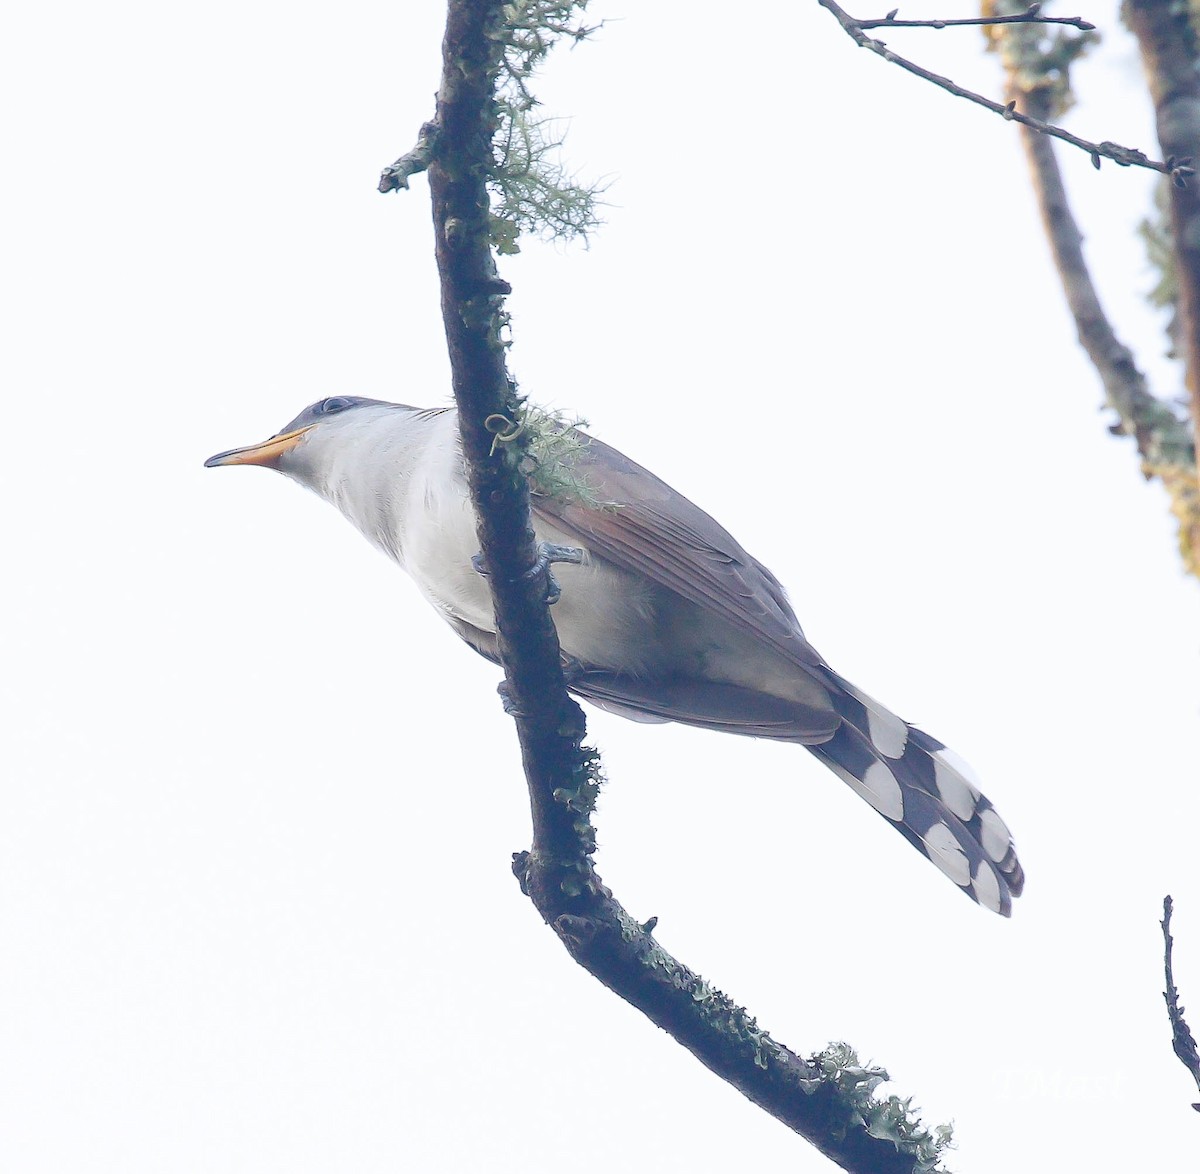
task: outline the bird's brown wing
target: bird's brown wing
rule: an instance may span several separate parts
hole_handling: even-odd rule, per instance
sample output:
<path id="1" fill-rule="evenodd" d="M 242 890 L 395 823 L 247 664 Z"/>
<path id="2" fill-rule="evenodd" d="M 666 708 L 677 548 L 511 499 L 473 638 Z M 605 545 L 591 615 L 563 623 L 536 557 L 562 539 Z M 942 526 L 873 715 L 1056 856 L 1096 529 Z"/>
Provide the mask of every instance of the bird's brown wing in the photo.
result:
<path id="1" fill-rule="evenodd" d="M 611 712 L 640 721 L 673 721 L 720 732 L 812 745 L 827 742 L 842 721 L 834 709 L 779 698 L 765 692 L 734 685 L 691 679 L 646 679 L 624 674 L 568 666 L 566 677 L 569 690 Z"/>
<path id="2" fill-rule="evenodd" d="M 641 722 L 663 722 L 674 721 L 713 730 L 811 745 L 827 741 L 842 721 L 833 709 L 813 707 L 743 687 L 712 682 L 672 679 L 649 679 L 591 668 L 568 661 L 563 668 L 567 686 L 570 691 L 613 713 Z M 484 631 L 457 617 L 446 616 L 458 635 L 481 655 L 496 664 L 501 663 L 497 634 Z"/>
<path id="3" fill-rule="evenodd" d="M 781 654 L 828 694 L 830 708 L 797 706 L 765 692 L 699 679 L 644 680 L 627 675 L 586 670 L 575 675 L 570 687 L 584 696 L 634 715 L 665 717 L 713 729 L 803 743 L 973 899 L 1006 916 L 1024 881 L 1007 826 L 941 743 L 901 720 L 832 671 L 805 639 L 778 581 L 705 512 L 617 451 L 592 439 L 579 457 L 577 473 L 598 504 L 556 496 L 534 496 L 534 511 L 615 565 L 650 578 Z"/>
<path id="4" fill-rule="evenodd" d="M 587 436 L 572 471 L 586 488 L 583 495 L 543 495 L 534 487 L 533 512 L 563 530 L 576 533 L 590 550 L 617 566 L 650 579 L 720 617 L 731 626 L 770 646 L 804 670 L 824 665 L 820 656 L 808 643 L 777 579 L 706 512 L 622 453 Z"/>

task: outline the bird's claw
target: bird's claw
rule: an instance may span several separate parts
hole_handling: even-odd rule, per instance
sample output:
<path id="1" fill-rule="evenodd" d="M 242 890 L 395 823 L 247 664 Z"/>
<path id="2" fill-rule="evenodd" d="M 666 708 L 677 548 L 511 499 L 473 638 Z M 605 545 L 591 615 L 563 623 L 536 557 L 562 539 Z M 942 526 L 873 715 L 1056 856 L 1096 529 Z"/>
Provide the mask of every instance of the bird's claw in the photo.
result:
<path id="1" fill-rule="evenodd" d="M 497 685 L 497 692 L 501 699 L 502 707 L 506 715 L 516 718 L 527 716 L 517 705 L 512 695 L 511 686 L 506 678 Z"/>
<path id="2" fill-rule="evenodd" d="M 580 548 L 545 542 L 539 542 L 538 547 L 538 558 L 534 566 L 526 575 L 535 575 L 544 572 L 547 586 L 545 598 L 547 605 L 554 605 L 561 597 L 561 587 L 551 570 L 552 564 L 558 562 L 579 565 L 584 561 L 584 551 Z"/>
<path id="3" fill-rule="evenodd" d="M 565 653 L 561 653 L 561 665 L 565 687 L 570 688 L 579 681 L 585 670 L 582 662 L 576 658 Z"/>
<path id="4" fill-rule="evenodd" d="M 496 690 L 501 700 L 503 710 L 509 717 L 520 718 L 528 715 L 520 708 L 514 699 L 509 681 L 506 677 L 498 683 Z M 581 662 L 565 653 L 561 655 L 561 665 L 565 686 L 570 689 L 585 670 Z"/>
<path id="5" fill-rule="evenodd" d="M 561 597 L 561 587 L 551 570 L 552 563 L 582 564 L 586 553 L 580 548 L 540 541 L 537 546 L 537 558 L 532 567 L 522 575 L 522 579 L 530 579 L 545 574 L 546 586 L 545 600 L 548 605 L 554 605 Z M 471 565 L 477 573 L 486 577 L 490 573 L 482 554 L 478 553 L 471 556 Z"/>

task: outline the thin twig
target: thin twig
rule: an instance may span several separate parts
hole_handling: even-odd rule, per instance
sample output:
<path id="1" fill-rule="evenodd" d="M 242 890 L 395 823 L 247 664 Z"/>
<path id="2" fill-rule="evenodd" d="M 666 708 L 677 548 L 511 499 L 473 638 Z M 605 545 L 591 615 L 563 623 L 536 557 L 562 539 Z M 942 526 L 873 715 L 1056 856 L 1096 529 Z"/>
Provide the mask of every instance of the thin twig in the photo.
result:
<path id="1" fill-rule="evenodd" d="M 1107 158 L 1123 166 L 1138 166 L 1169 175 L 1178 183 L 1194 173 L 1189 159 L 1173 159 L 1165 163 L 1152 160 L 1140 150 L 1128 148 L 1109 141 L 1097 143 L 1081 138 L 1060 127 L 1018 111 L 1012 101 L 1002 104 L 959 85 L 893 52 L 881 41 L 867 36 L 864 23 L 850 16 L 833 0 L 818 0 L 819 4 L 831 12 L 848 35 L 861 47 L 870 50 L 889 62 L 951 93 L 1042 134 L 1058 138 L 1088 153 L 1097 169 L 1102 158 Z"/>
<path id="2" fill-rule="evenodd" d="M 1170 922 L 1173 911 L 1173 900 L 1168 894 L 1163 901 L 1163 918 L 1160 923 L 1164 939 L 1165 978 L 1166 986 L 1164 996 L 1172 1029 L 1172 1043 L 1174 1052 L 1191 1074 L 1200 1090 L 1200 1054 L 1196 1041 L 1183 1017 L 1184 1009 L 1179 1002 L 1179 993 L 1173 979 L 1173 938 L 1170 932 Z M 1200 1103 L 1193 1103 L 1192 1107 L 1200 1112 Z"/>
<path id="3" fill-rule="evenodd" d="M 886 27 L 943 29 L 949 27 L 1011 24 L 1029 24 L 1064 25 L 1084 31 L 1093 31 L 1096 26 L 1080 17 L 1050 17 L 1041 15 L 1041 4 L 1033 4 L 1024 13 L 985 17 L 916 20 L 896 19 L 894 10 L 884 18 L 869 20 L 860 20 L 855 22 L 861 30 Z"/>

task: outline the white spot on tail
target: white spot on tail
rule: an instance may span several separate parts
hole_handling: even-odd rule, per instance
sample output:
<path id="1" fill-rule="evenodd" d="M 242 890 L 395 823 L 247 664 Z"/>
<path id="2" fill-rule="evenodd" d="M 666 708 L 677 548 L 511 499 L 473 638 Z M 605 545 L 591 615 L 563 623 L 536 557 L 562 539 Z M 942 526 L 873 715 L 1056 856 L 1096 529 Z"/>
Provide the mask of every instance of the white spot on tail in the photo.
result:
<path id="1" fill-rule="evenodd" d="M 887 758 L 898 758 L 902 756 L 908 739 L 908 727 L 905 722 L 872 698 L 847 683 L 846 690 L 867 709 L 868 735 L 875 749 Z"/>
<path id="2" fill-rule="evenodd" d="M 866 771 L 859 787 L 859 792 L 878 811 L 890 819 L 898 821 L 902 819 L 904 811 L 902 789 L 890 769 L 882 762 L 876 761 L 871 764 Z"/>
<path id="3" fill-rule="evenodd" d="M 980 790 L 974 785 L 969 766 L 952 752 L 944 749 L 932 754 L 935 774 L 935 782 L 940 798 L 954 815 L 967 822 L 974 814 L 976 802 L 980 797 Z"/>
<path id="4" fill-rule="evenodd" d="M 938 821 L 922 837 L 929 858 L 952 880 L 960 886 L 967 886 L 971 880 L 970 865 L 967 856 L 948 826 L 944 822 Z"/>
<path id="5" fill-rule="evenodd" d="M 898 758 L 903 755 L 908 735 L 907 725 L 897 716 L 886 711 L 868 710 L 869 735 L 873 744 L 885 757 Z"/>
<path id="6" fill-rule="evenodd" d="M 902 788 L 887 765 L 878 761 L 872 762 L 865 772 L 862 780 L 856 777 L 839 764 L 829 761 L 825 764 L 876 810 L 887 818 L 897 822 L 902 821 L 904 812 Z"/>
<path id="7" fill-rule="evenodd" d="M 999 883 L 994 871 L 988 866 L 986 862 L 980 861 L 973 879 L 972 889 L 980 904 L 997 913 L 1001 912 L 1001 897 Z"/>
<path id="8" fill-rule="evenodd" d="M 981 837 L 982 846 L 989 857 L 998 863 L 1004 861 L 1012 846 L 1012 836 L 1007 826 L 995 810 L 990 808 L 980 813 Z"/>
<path id="9" fill-rule="evenodd" d="M 944 746 L 934 753 L 933 757 L 940 760 L 962 777 L 979 795 L 979 779 L 972 767 L 960 756 L 950 748 Z"/>

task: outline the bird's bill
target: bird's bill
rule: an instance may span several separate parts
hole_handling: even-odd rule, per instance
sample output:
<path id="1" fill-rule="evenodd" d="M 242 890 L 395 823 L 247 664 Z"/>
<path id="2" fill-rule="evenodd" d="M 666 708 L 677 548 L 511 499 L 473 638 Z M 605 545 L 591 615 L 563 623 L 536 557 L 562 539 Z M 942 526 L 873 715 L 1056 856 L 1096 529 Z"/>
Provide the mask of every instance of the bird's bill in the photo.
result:
<path id="1" fill-rule="evenodd" d="M 232 465 L 257 465 L 271 468 L 275 466 L 280 457 L 295 447 L 313 425 L 309 425 L 292 431 L 280 434 L 258 444 L 219 453 L 207 459 L 204 463 L 205 467 L 214 467 Z"/>

